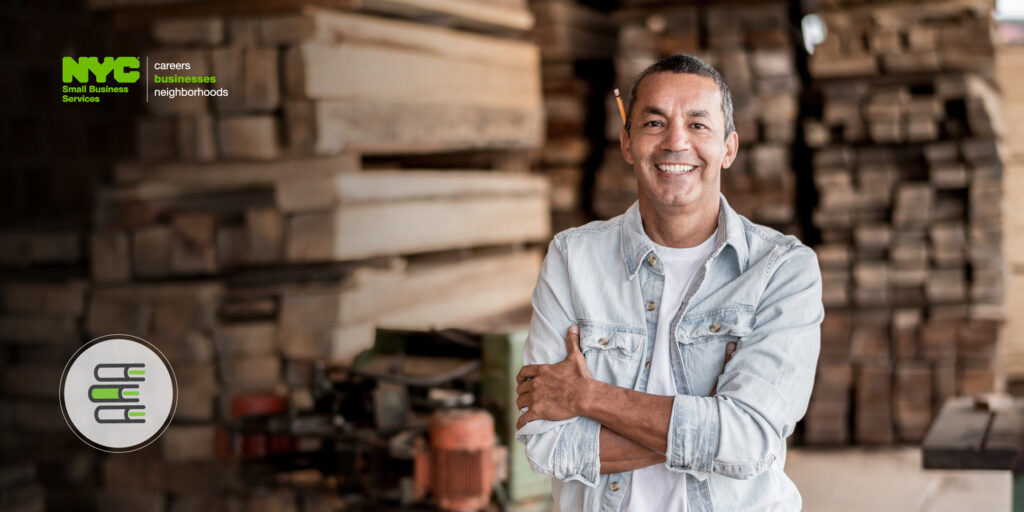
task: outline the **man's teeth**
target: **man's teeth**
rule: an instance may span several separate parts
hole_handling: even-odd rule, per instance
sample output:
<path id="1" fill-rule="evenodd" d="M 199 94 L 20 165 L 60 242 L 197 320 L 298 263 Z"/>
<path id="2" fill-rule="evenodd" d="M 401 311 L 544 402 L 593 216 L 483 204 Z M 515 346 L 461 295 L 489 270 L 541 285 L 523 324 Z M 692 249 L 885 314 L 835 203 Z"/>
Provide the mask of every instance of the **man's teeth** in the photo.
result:
<path id="1" fill-rule="evenodd" d="M 674 174 L 679 174 L 691 171 L 696 167 L 691 165 L 673 164 L 668 165 L 657 165 L 656 167 L 660 170 L 667 173 Z"/>

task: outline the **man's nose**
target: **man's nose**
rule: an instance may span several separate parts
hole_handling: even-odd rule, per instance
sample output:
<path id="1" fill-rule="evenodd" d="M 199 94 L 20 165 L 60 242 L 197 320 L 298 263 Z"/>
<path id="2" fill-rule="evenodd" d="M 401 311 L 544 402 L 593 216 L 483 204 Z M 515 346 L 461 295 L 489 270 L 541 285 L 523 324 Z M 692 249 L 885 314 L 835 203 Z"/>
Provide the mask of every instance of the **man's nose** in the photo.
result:
<path id="1" fill-rule="evenodd" d="M 691 146 L 690 145 L 689 133 L 687 132 L 683 123 L 671 123 L 663 133 L 664 135 L 662 140 L 661 149 L 674 152 L 689 150 Z"/>

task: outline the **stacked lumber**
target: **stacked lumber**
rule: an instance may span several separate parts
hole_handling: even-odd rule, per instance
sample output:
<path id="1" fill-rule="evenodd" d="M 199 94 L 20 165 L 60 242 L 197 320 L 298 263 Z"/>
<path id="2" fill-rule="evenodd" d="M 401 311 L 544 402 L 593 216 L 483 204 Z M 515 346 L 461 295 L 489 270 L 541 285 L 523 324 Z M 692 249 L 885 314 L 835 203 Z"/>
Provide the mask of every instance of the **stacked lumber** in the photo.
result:
<path id="1" fill-rule="evenodd" d="M 480 169 L 527 170 L 518 156 L 536 149 L 543 137 L 539 52 L 534 44 L 492 34 L 324 8 L 261 11 L 253 1 L 252 10 L 188 16 L 207 4 L 177 6 L 147 27 L 158 46 L 148 52 L 150 62 L 190 62 L 180 75 L 217 76 L 212 88 L 228 89 L 227 97 L 149 97 L 147 114 L 137 122 L 137 158 L 116 165 L 112 184 L 97 191 L 90 248 L 93 287 L 87 318 L 88 333 L 128 332 L 152 342 L 166 354 L 179 378 L 179 410 L 154 454 L 110 458 L 104 463 L 105 503 L 127 508 L 132 503 L 186 503 L 185 509 L 211 505 L 264 509 L 315 509 L 308 495 L 243 487 L 234 468 L 223 460 L 226 422 L 236 418 L 237 402 L 255 394 L 285 397 L 289 411 L 313 408 L 312 384 L 317 364 L 350 364 L 359 352 L 371 346 L 376 327 L 419 329 L 458 327 L 528 305 L 550 229 L 548 180 L 525 172 L 495 172 Z M 382 4 L 472 8 L 471 2 L 397 2 Z M 136 11 L 119 11 L 128 21 L 165 11 L 142 6 Z M 485 4 L 512 11 L 518 2 L 503 0 Z M 138 497 L 117 491 L 127 485 L 138 489 Z"/>
<path id="2" fill-rule="evenodd" d="M 540 48 L 542 69 L 541 73 L 546 125 L 546 137 L 534 170 L 550 178 L 553 228 L 555 232 L 587 222 L 590 216 L 586 194 L 602 152 L 602 146 L 593 142 L 601 139 L 603 131 L 605 86 L 610 83 L 613 74 L 611 60 L 616 47 L 617 26 L 607 13 L 584 5 L 577 0 L 532 0 L 529 5 L 537 21 L 530 34 Z"/>
<path id="3" fill-rule="evenodd" d="M 152 96 L 147 103 L 153 115 L 138 122 L 139 158 L 147 162 L 168 160 L 202 162 L 222 160 L 275 161 L 284 159 L 335 156 L 346 152 L 364 155 L 448 152 L 491 149 L 527 149 L 539 145 L 543 135 L 537 48 L 524 42 L 427 25 L 328 10 L 307 9 L 302 12 L 251 17 L 170 19 L 154 23 L 153 38 L 163 46 L 150 50 L 150 63 L 187 62 L 191 69 L 173 73 L 184 76 L 216 76 L 212 89 L 227 89 L 228 96 L 171 98 Z"/>
<path id="4" fill-rule="evenodd" d="M 46 502 L 51 508 L 64 508 L 88 499 L 97 479 L 88 467 L 96 463 L 96 452 L 78 440 L 67 426 L 61 414 L 57 394 L 63 368 L 71 356 L 87 338 L 82 328 L 90 286 L 86 276 L 85 254 L 86 227 L 82 226 L 38 227 L 0 230 L 0 275 L 0 380 L 0 398 L 4 405 L 0 418 L 0 449 L 8 463 L 16 463 L 9 468 L 11 478 L 29 478 L 23 492 L 11 490 L 10 499 L 25 502 L 26 509 L 32 509 L 30 504 Z"/>
<path id="5" fill-rule="evenodd" d="M 706 5 L 653 5 L 649 2 L 632 2 L 635 6 L 622 9 L 615 16 L 620 22 L 619 46 L 616 58 L 616 84 L 626 100 L 634 79 L 646 67 L 662 57 L 680 53 L 697 55 L 722 73 L 732 93 L 734 105 L 734 120 L 741 145 L 737 160 L 722 175 L 722 191 L 736 210 L 754 221 L 796 234 L 799 230 L 796 208 L 796 175 L 792 165 L 791 151 L 798 112 L 798 97 L 801 86 L 795 63 L 795 48 L 789 33 L 788 2 L 764 2 L 756 3 L 718 2 Z M 636 183 L 632 170 L 622 159 L 617 139 L 622 125 L 614 100 L 610 98 L 606 135 L 610 143 L 597 179 L 594 202 L 598 216 L 609 217 L 621 213 L 636 197 Z"/>
<path id="6" fill-rule="evenodd" d="M 992 391 L 997 384 L 995 351 L 1003 316 L 1002 208 L 1003 164 L 997 139 L 1003 130 L 999 93 L 991 81 L 994 69 L 990 7 L 940 1 L 893 4 L 863 8 L 846 3 L 823 13 L 829 34 L 808 62 L 815 95 L 821 101 L 802 122 L 805 143 L 813 149 L 813 180 L 820 199 L 813 213 L 813 225 L 820 230 L 821 244 L 816 247 L 822 269 L 827 320 L 823 326 L 821 372 L 841 371 L 843 378 L 819 375 L 828 384 L 815 390 L 805 421 L 805 440 L 817 444 L 919 442 L 946 397 Z M 836 426 L 853 424 L 853 433 Z"/>
<path id="7" fill-rule="evenodd" d="M 169 16 L 187 16 L 194 17 L 243 13 L 250 14 L 263 14 L 286 11 L 293 11 L 309 6 L 320 6 L 332 9 L 361 12 L 477 31 L 514 35 L 533 26 L 533 19 L 525 5 L 525 0 L 448 0 L 444 1 L 428 0 L 219 0 L 213 3 L 206 0 L 88 0 L 89 7 L 98 10 L 113 10 L 119 25 L 144 25 L 156 19 Z"/>
<path id="8" fill-rule="evenodd" d="M 1024 80 L 1024 44 L 1003 43 L 997 47 L 996 60 L 997 75 L 1003 98 L 1002 111 L 1006 129 L 1003 139 L 1005 145 L 1004 200 L 1006 205 L 1015 205 L 1024 199 L 1024 91 L 1019 84 Z M 1024 306 L 1024 217 L 1014 213 L 1011 206 L 1004 218 L 1004 254 L 1009 268 L 1007 278 L 1007 311 L 1020 311 Z M 1009 315 L 1003 332 L 1004 348 L 1001 367 L 1010 382 L 1020 382 L 1024 376 L 1024 337 L 1021 333 L 1020 317 Z"/>

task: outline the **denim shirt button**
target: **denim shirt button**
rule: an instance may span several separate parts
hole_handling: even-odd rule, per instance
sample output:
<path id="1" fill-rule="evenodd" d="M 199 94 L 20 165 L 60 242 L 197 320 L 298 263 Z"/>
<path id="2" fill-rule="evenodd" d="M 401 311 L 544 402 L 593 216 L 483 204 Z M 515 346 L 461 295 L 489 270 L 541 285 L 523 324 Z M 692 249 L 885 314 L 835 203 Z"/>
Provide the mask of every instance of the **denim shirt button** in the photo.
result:
<path id="1" fill-rule="evenodd" d="M 720 331 L 721 325 L 717 322 L 715 322 L 711 324 L 709 329 L 712 333 L 716 333 Z"/>
<path id="2" fill-rule="evenodd" d="M 619 488 L 619 483 L 614 481 L 609 484 L 609 489 L 614 492 L 618 490 Z"/>
<path id="3" fill-rule="evenodd" d="M 657 264 L 657 258 L 654 256 L 650 256 L 647 261 L 648 265 L 653 267 L 654 266 Z"/>
<path id="4" fill-rule="evenodd" d="M 650 370 L 651 366 L 651 361 L 647 361 L 644 366 L 645 370 Z"/>
<path id="5" fill-rule="evenodd" d="M 648 311 L 652 311 L 655 309 L 656 305 L 653 301 L 648 301 L 646 304 L 646 310 Z"/>
<path id="6" fill-rule="evenodd" d="M 598 344 L 602 346 L 607 346 L 609 342 L 608 338 L 601 338 L 598 340 Z"/>

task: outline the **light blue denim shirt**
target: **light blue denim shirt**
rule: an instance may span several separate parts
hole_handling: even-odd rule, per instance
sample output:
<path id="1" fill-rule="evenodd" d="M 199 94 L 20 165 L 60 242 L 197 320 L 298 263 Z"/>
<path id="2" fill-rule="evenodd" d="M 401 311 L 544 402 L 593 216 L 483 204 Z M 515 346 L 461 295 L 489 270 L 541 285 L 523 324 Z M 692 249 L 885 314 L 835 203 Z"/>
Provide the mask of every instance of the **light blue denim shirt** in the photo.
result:
<path id="1" fill-rule="evenodd" d="M 751 222 L 731 209 L 722 197 L 715 247 L 709 259 L 698 270 L 672 326 L 676 350 L 670 350 L 671 366 L 678 393 L 674 400 L 667 440 L 666 467 L 686 479 L 688 512 L 716 511 L 799 510 L 802 502 L 797 488 L 785 474 L 786 440 L 808 407 L 820 345 L 820 323 L 823 318 L 820 271 L 815 253 L 796 239 Z M 643 392 L 646 388 L 664 280 L 663 267 L 642 224 L 636 202 L 623 215 L 560 232 L 551 243 L 532 298 L 533 314 L 523 364 L 548 364 L 564 360 L 566 331 L 573 323 L 580 325 L 580 341 L 592 378 Z M 533 420 L 517 432 L 535 472 L 553 476 L 553 494 L 561 510 L 617 511 L 627 493 L 633 472 L 600 475 L 599 424 L 589 418 L 579 417 L 563 421 Z M 735 356 L 723 367 L 727 342 L 737 341 Z M 717 383 L 717 395 L 709 396 Z"/>

